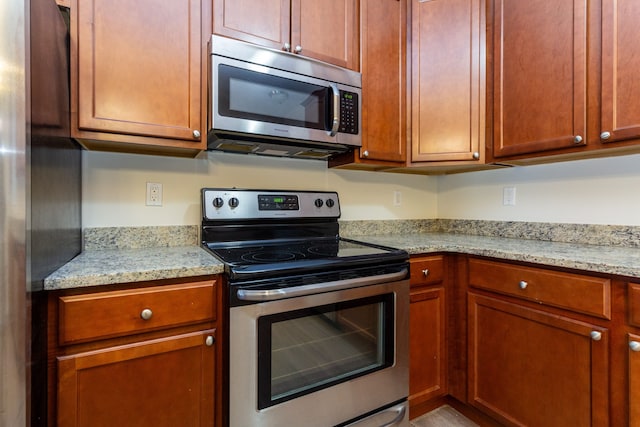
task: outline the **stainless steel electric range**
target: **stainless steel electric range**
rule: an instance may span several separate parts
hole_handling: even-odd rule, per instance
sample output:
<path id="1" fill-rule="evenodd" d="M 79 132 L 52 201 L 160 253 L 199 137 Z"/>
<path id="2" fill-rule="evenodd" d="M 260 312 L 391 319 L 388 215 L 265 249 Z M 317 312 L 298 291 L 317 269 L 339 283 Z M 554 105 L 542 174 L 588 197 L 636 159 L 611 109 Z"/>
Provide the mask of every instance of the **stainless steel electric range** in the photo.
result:
<path id="1" fill-rule="evenodd" d="M 231 427 L 332 426 L 408 426 L 408 313 L 409 309 L 408 254 L 404 251 L 340 237 L 338 220 L 340 213 L 338 194 L 334 192 L 251 190 L 204 188 L 202 192 L 202 245 L 224 263 L 229 289 L 229 423 Z"/>

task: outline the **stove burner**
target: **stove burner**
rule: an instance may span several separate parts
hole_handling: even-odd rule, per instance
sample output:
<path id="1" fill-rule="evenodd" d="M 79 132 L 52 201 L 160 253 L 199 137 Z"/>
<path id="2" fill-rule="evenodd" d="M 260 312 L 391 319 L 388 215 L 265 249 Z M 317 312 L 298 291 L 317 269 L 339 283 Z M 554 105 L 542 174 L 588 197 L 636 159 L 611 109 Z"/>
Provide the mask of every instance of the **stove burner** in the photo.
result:
<path id="1" fill-rule="evenodd" d="M 305 258 L 304 254 L 298 252 L 294 252 L 278 250 L 261 250 L 247 253 L 241 255 L 241 259 L 246 262 L 253 263 L 263 263 L 284 262 L 298 259 Z"/>
<path id="2" fill-rule="evenodd" d="M 336 257 L 338 253 L 339 248 L 336 242 L 332 244 L 326 244 L 311 246 L 306 250 L 311 254 L 328 257 Z"/>

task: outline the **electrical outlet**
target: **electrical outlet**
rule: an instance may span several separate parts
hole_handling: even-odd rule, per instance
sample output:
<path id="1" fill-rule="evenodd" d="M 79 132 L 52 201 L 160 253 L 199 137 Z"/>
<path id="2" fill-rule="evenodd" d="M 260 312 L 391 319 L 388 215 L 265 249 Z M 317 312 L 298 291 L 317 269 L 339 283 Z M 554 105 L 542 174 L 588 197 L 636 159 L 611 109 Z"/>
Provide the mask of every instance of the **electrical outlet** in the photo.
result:
<path id="1" fill-rule="evenodd" d="M 156 183 L 146 182 L 146 206 L 162 206 L 162 197 L 163 189 L 161 183 Z"/>
<path id="2" fill-rule="evenodd" d="M 396 206 L 401 206 L 402 202 L 402 193 L 399 191 L 394 191 L 393 194 L 393 205 Z"/>
<path id="3" fill-rule="evenodd" d="M 504 187 L 503 190 L 503 205 L 506 206 L 515 206 L 516 204 L 516 188 L 514 187 Z"/>

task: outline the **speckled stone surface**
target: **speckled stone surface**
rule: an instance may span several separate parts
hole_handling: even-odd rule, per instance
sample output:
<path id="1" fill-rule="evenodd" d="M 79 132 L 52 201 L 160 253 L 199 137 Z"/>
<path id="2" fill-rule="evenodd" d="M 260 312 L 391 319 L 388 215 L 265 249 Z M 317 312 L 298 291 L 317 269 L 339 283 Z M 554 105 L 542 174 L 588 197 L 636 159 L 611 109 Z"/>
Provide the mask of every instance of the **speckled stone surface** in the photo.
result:
<path id="1" fill-rule="evenodd" d="M 199 231 L 200 227 L 196 225 L 189 226 L 168 226 L 146 227 L 115 227 L 85 228 L 83 231 L 83 244 L 84 250 L 123 249 L 182 246 L 199 245 Z"/>
<path id="2" fill-rule="evenodd" d="M 436 219 L 430 220 L 372 221 L 346 221 L 340 222 L 340 231 L 343 236 L 361 236 L 391 234 L 400 234 L 434 232 L 534 240 L 612 246 L 640 247 L 640 227 L 634 226 L 551 223 L 505 221 L 465 220 Z"/>
<path id="3" fill-rule="evenodd" d="M 442 233 L 367 235 L 366 240 L 370 242 L 403 249 L 412 254 L 425 254 L 441 252 L 450 252 L 491 257 L 508 260 L 520 261 L 616 275 L 640 278 L 640 248 L 617 246 L 604 246 L 508 238 Z"/>
<path id="4" fill-rule="evenodd" d="M 620 226 L 435 219 L 431 220 L 340 221 L 340 235 L 407 250 L 411 254 L 426 254 L 440 252 L 450 252 L 492 257 L 629 277 L 640 278 L 640 227 Z M 223 264 L 199 246 L 199 226 L 170 226 L 166 227 L 93 228 L 84 230 L 84 252 L 45 279 L 45 289 L 51 290 L 223 273 Z"/>
<path id="5" fill-rule="evenodd" d="M 167 247 L 128 249 L 109 249 L 85 251 L 45 279 L 44 284 L 45 290 L 52 290 L 134 282 L 215 274 L 223 272 L 223 264 L 199 246 L 173 246 Z"/>

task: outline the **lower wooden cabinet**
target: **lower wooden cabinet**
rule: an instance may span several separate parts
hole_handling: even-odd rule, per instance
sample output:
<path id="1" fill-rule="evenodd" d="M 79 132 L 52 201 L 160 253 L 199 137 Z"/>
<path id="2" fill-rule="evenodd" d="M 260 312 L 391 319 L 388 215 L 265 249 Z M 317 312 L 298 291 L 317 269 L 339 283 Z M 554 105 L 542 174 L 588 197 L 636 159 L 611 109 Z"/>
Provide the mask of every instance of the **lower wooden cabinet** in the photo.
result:
<path id="1" fill-rule="evenodd" d="M 468 297 L 468 402 L 506 425 L 523 426 L 609 426 L 609 361 L 608 330 L 592 324 L 514 303 L 472 293 Z"/>
<path id="2" fill-rule="evenodd" d="M 223 317 L 217 315 L 222 298 L 222 287 L 217 279 L 183 280 L 141 283 L 135 287 L 123 285 L 111 290 L 75 290 L 52 293 L 49 299 L 51 330 L 58 329 L 50 338 L 50 364 L 55 373 L 50 375 L 55 385 L 50 391 L 57 391 L 48 400 L 56 415 L 49 415 L 52 424 L 61 427 L 101 426 L 208 427 L 224 425 L 223 397 L 223 339 L 217 331 L 223 330 Z"/>
<path id="3" fill-rule="evenodd" d="M 215 342 L 215 329 L 118 346 L 61 357 L 58 361 L 58 396 L 59 402 L 58 427 L 75 426 L 107 427 L 116 426 L 147 426 L 162 427 L 187 426 L 200 427 L 214 426 Z"/>
<path id="4" fill-rule="evenodd" d="M 640 402 L 640 335 L 629 334 L 629 360 L 628 364 L 629 386 L 628 398 L 629 412 L 629 427 L 640 427 L 640 405 L 637 403 Z"/>
<path id="5" fill-rule="evenodd" d="M 435 398 L 447 394 L 446 385 L 445 306 L 445 291 L 443 278 L 444 264 L 443 256 L 417 258 L 411 259 L 410 326 L 410 379 L 409 402 L 412 416 L 417 416 L 419 412 L 418 406 Z"/>

